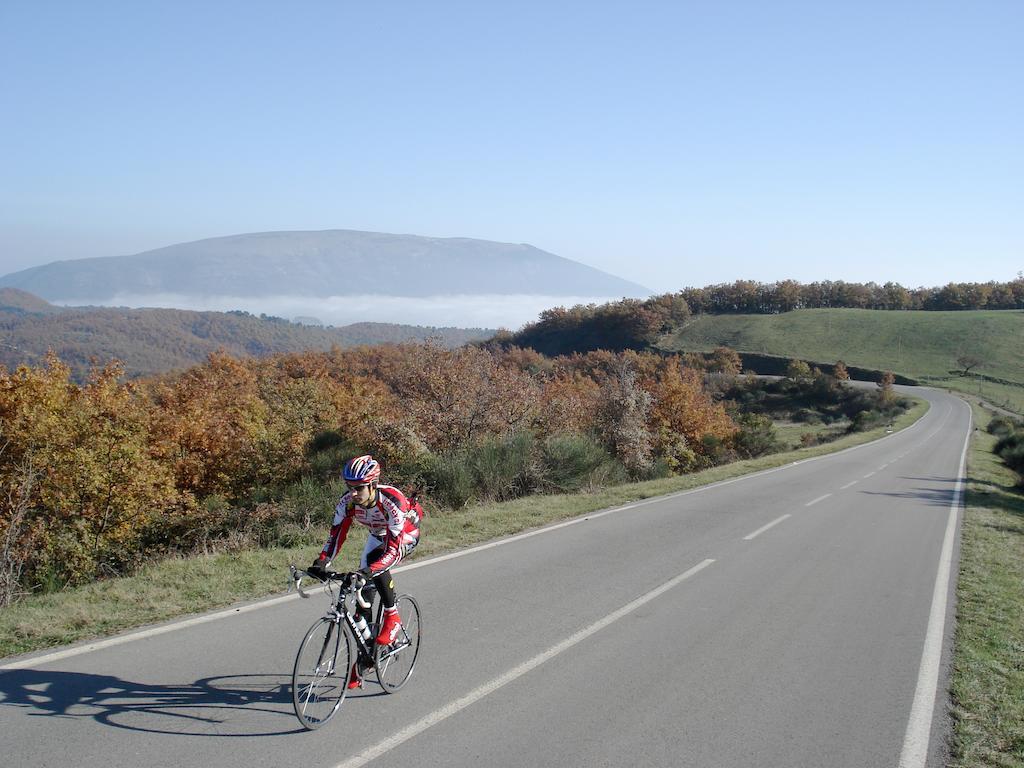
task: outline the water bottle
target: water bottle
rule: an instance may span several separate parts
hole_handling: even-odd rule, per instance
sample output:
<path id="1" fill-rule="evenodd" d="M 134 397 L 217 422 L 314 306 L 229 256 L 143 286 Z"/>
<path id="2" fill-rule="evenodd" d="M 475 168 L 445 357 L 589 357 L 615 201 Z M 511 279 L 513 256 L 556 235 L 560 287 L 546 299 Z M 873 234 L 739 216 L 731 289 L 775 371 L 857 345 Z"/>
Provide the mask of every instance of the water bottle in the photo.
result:
<path id="1" fill-rule="evenodd" d="M 369 641 L 371 634 L 370 629 L 365 619 L 362 615 L 357 614 L 355 618 L 355 624 L 358 631 L 365 641 Z"/>

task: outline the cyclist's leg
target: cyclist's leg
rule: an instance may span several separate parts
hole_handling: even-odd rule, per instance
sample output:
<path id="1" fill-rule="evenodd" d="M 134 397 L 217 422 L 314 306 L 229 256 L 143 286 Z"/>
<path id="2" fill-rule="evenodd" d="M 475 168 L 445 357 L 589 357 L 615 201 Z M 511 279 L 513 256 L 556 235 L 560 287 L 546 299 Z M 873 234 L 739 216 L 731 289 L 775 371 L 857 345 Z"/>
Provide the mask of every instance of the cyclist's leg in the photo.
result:
<path id="1" fill-rule="evenodd" d="M 399 559 L 387 569 L 376 576 L 373 581 L 381 597 L 385 609 L 394 609 L 396 602 L 396 596 L 394 580 L 390 570 L 401 563 L 409 553 L 411 553 L 418 543 L 420 536 L 405 535 L 401 544 Z M 385 555 L 385 544 L 371 535 L 364 551 L 362 566 L 363 569 L 376 562 Z"/>
<path id="2" fill-rule="evenodd" d="M 394 580 L 389 568 L 375 576 L 371 582 L 374 586 L 376 590 L 381 596 L 382 602 L 385 608 L 394 608 L 396 599 L 394 587 Z M 363 569 L 370 566 L 384 556 L 385 550 L 382 542 L 380 546 L 375 548 L 364 556 L 364 562 Z"/>
<path id="3" fill-rule="evenodd" d="M 384 554 L 384 543 L 371 534 L 368 538 L 361 557 L 360 568 L 365 569 Z M 363 590 L 363 595 L 366 601 L 372 606 L 374 594 L 379 589 L 376 578 L 370 581 Z M 372 623 L 372 617 L 371 608 L 364 608 L 357 606 L 357 614 L 363 617 L 368 623 Z"/>

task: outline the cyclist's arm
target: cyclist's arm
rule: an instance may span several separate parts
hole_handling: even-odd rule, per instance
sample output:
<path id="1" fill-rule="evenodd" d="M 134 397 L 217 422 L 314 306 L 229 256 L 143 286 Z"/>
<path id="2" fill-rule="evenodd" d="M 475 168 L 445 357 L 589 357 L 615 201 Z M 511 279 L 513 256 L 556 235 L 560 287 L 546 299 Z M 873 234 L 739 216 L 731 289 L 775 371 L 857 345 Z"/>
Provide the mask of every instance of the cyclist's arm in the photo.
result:
<path id="1" fill-rule="evenodd" d="M 346 538 L 354 516 L 344 501 L 337 506 L 330 534 L 319 556 L 319 561 L 326 564 L 335 558 Z"/>

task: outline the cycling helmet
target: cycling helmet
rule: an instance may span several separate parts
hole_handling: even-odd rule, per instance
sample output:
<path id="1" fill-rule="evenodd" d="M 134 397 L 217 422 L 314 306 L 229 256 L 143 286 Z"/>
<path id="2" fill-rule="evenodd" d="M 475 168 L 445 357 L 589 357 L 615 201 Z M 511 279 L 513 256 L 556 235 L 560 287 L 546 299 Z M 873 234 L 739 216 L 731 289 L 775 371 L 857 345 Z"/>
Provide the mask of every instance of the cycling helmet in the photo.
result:
<path id="1" fill-rule="evenodd" d="M 354 458 L 347 462 L 341 474 L 345 482 L 350 485 L 367 485 L 378 481 L 380 476 L 380 465 L 370 454 Z"/>

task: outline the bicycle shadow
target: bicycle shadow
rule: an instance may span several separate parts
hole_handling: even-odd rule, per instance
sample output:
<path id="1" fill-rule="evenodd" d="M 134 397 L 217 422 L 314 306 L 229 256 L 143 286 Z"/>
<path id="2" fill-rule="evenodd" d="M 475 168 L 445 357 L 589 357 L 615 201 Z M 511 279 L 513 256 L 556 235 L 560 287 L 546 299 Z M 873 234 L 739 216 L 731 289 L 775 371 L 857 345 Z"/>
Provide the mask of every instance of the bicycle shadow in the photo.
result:
<path id="1" fill-rule="evenodd" d="M 25 669 L 0 673 L 0 705 L 27 709 L 29 717 L 89 718 L 108 726 L 136 731 L 188 736 L 246 737 L 275 736 L 304 731 L 295 722 L 291 701 L 291 677 L 283 675 L 225 675 L 202 678 L 190 683 L 166 685 L 132 682 L 114 676 L 73 672 Z"/>
<path id="2" fill-rule="evenodd" d="M 910 481 L 920 481 L 933 484 L 927 487 L 922 486 L 896 491 L 877 491 L 861 490 L 860 493 L 866 496 L 883 496 L 893 498 L 908 499 L 923 502 L 929 506 L 949 508 L 956 498 L 955 485 L 958 479 L 935 476 L 924 477 L 901 475 L 899 479 Z"/>

